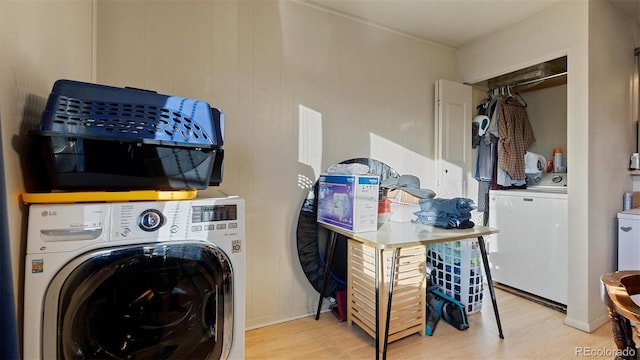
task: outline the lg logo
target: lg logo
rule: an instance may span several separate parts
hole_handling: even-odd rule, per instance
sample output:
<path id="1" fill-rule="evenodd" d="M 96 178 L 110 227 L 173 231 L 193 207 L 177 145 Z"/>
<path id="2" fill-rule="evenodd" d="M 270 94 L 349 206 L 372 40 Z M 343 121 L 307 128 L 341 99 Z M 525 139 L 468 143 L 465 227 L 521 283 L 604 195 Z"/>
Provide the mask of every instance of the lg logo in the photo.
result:
<path id="1" fill-rule="evenodd" d="M 49 211 L 45 210 L 41 212 L 41 216 L 43 217 L 52 216 L 56 216 L 57 214 L 57 212 L 55 211 Z"/>

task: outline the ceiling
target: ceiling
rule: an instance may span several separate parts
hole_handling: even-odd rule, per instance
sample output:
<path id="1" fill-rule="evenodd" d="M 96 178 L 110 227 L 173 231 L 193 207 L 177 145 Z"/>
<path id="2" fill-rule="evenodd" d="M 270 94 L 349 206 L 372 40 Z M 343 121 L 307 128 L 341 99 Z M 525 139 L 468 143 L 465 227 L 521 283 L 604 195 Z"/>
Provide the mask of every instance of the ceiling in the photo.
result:
<path id="1" fill-rule="evenodd" d="M 457 47 L 465 43 L 495 32 L 519 21 L 561 1 L 576 1 L 574 0 L 308 0 L 323 7 L 392 29 L 452 47 Z M 640 0 L 609 0 L 622 10 L 640 20 Z"/>

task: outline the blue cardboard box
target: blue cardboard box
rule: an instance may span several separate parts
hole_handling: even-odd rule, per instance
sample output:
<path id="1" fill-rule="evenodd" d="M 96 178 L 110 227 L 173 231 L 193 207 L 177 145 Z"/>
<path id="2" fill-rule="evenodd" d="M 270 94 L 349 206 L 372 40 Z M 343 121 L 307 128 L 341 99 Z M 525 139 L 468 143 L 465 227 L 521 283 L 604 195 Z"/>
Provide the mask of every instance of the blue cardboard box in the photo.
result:
<path id="1" fill-rule="evenodd" d="M 380 181 L 378 175 L 353 175 L 321 174 L 319 180 L 317 221 L 344 229 L 351 232 L 377 231 L 377 225 L 379 186 Z"/>

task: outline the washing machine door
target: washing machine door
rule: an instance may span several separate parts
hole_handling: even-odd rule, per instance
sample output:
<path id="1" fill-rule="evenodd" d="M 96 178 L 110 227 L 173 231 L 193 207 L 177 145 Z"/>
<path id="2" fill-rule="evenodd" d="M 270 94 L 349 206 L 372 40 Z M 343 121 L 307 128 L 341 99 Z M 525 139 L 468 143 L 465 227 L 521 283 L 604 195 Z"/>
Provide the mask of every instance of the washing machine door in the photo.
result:
<path id="1" fill-rule="evenodd" d="M 116 248 L 88 253 L 77 258 L 68 264 L 57 274 L 46 293 L 43 325 L 43 358 L 77 359 L 224 359 L 229 354 L 232 338 L 233 310 L 232 272 L 230 260 L 222 250 L 209 243 L 188 242 L 186 243 L 152 244 Z"/>

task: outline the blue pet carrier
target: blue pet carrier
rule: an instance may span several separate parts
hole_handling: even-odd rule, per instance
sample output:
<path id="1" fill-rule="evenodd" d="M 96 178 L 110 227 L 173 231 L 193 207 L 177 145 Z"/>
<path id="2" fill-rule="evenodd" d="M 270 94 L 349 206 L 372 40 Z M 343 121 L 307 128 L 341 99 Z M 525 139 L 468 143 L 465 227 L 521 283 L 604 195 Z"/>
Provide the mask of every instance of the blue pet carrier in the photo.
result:
<path id="1" fill-rule="evenodd" d="M 160 94 L 150 91 L 131 88 L 121 88 L 67 80 L 57 80 L 49 98 L 38 129 L 30 131 L 29 135 L 37 140 L 51 181 L 51 188 L 59 190 L 172 190 L 203 189 L 211 185 L 219 185 L 222 179 L 224 117 L 221 111 L 202 101 Z"/>

